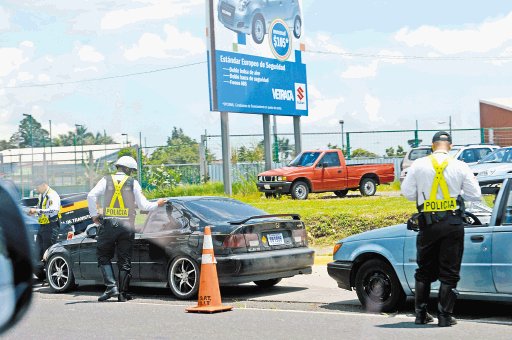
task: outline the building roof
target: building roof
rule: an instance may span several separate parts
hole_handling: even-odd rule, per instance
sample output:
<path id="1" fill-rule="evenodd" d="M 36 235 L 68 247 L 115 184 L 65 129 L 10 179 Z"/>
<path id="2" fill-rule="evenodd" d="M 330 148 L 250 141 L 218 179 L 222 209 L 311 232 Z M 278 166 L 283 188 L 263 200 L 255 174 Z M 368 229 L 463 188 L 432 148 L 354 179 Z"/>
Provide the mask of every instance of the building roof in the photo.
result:
<path id="1" fill-rule="evenodd" d="M 495 99 L 485 100 L 480 100 L 480 104 L 481 103 L 493 106 L 498 107 L 505 110 L 512 111 L 512 98 L 493 98 Z"/>
<path id="2" fill-rule="evenodd" d="M 54 163 L 64 163 L 77 160 L 81 162 L 82 159 L 87 160 L 89 156 L 89 151 L 92 151 L 92 156 L 94 160 L 97 160 L 116 153 L 123 148 L 122 144 L 109 144 L 105 145 L 79 145 L 77 146 L 43 147 L 11 149 L 0 151 L 0 159 L 2 159 L 3 163 L 20 163 L 20 156 L 22 162 L 32 162 L 32 152 L 34 162 L 43 162 L 45 159 Z"/>

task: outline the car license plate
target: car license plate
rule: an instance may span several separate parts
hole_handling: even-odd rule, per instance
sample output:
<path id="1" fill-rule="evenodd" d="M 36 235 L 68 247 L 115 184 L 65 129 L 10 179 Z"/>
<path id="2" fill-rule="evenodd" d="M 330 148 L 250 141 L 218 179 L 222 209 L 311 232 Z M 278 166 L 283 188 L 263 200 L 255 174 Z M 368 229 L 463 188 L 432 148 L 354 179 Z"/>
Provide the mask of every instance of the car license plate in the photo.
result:
<path id="1" fill-rule="evenodd" d="M 270 190 L 271 189 L 270 185 L 266 184 L 264 186 L 265 189 Z"/>
<path id="2" fill-rule="evenodd" d="M 269 246 L 282 245 L 284 244 L 284 239 L 282 234 L 281 233 L 278 233 L 274 234 L 269 234 L 267 235 L 268 241 Z"/>

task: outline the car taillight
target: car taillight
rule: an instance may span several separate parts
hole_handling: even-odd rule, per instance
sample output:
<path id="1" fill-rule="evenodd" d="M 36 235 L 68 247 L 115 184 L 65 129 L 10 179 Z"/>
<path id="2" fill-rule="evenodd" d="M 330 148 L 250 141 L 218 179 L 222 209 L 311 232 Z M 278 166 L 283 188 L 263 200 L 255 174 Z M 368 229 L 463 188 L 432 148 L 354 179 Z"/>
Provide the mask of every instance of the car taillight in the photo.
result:
<path id="1" fill-rule="evenodd" d="M 303 245 L 307 245 L 307 234 L 306 229 L 296 229 L 292 231 L 292 235 L 295 243 L 297 243 Z"/>
<path id="2" fill-rule="evenodd" d="M 260 246 L 260 243 L 259 238 L 257 234 L 244 234 L 246 242 L 246 245 L 250 248 L 256 248 Z"/>

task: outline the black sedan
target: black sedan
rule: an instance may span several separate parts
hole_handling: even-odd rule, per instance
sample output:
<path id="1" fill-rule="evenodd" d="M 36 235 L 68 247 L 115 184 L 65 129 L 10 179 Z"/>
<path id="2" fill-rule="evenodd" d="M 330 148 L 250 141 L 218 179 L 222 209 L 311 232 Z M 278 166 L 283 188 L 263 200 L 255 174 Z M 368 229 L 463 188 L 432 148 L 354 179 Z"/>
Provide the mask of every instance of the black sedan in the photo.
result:
<path id="1" fill-rule="evenodd" d="M 134 250 L 132 261 L 132 284 L 166 284 L 178 299 L 187 299 L 196 295 L 198 290 L 204 226 L 212 225 L 212 235 L 220 285 L 229 285 L 253 282 L 262 287 L 270 287 L 277 284 L 283 278 L 301 274 L 311 274 L 314 260 L 314 251 L 307 247 L 307 236 L 304 224 L 298 215 L 270 215 L 249 205 L 233 199 L 217 197 L 182 197 L 170 199 L 167 205 L 149 213 L 144 225 L 136 231 Z M 78 283 L 82 284 L 89 283 L 96 284 L 103 283 L 96 256 L 96 226 L 89 226 L 86 232 L 52 246 L 45 255 L 47 277 L 50 288 L 55 292 L 63 292 L 71 289 Z"/>

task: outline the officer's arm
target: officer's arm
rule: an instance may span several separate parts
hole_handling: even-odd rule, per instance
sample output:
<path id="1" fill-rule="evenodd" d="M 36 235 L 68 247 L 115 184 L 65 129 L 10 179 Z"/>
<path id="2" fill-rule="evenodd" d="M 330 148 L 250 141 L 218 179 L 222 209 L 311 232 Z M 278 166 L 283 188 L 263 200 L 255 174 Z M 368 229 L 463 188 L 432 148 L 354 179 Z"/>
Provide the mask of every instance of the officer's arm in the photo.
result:
<path id="1" fill-rule="evenodd" d="M 417 193 L 416 172 L 416 168 L 413 162 L 413 164 L 409 169 L 408 173 L 405 178 L 401 185 L 401 191 L 404 196 L 409 200 L 412 201 L 416 201 L 417 199 Z"/>
<path id="2" fill-rule="evenodd" d="M 164 205 L 159 203 L 163 200 L 161 200 L 161 199 L 156 202 L 152 202 L 148 201 L 144 195 L 143 195 L 141 186 L 137 180 L 134 180 L 133 192 L 137 205 L 140 210 L 149 211 L 155 210 L 158 206 Z"/>
<path id="3" fill-rule="evenodd" d="M 462 188 L 463 192 L 462 195 L 465 200 L 470 201 L 481 201 L 482 194 L 481 193 L 481 189 L 479 184 L 476 178 L 467 164 L 463 163 L 463 174 L 464 178 Z"/>
<path id="4" fill-rule="evenodd" d="M 98 215 L 97 206 L 97 198 L 105 193 L 106 187 L 106 181 L 103 177 L 89 193 L 87 197 L 89 213 L 91 217 L 95 217 Z"/>
<path id="5" fill-rule="evenodd" d="M 53 191 L 48 195 L 48 199 L 50 203 L 50 205 L 45 209 L 39 209 L 37 210 L 38 214 L 57 214 L 59 211 L 61 206 L 60 202 L 60 198 L 58 194 L 57 193 Z"/>

